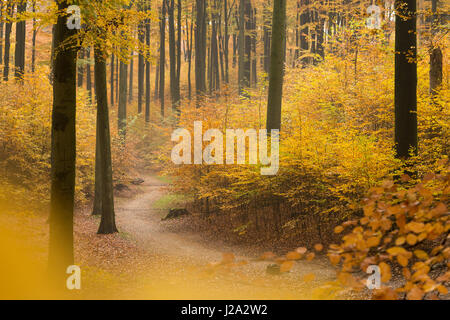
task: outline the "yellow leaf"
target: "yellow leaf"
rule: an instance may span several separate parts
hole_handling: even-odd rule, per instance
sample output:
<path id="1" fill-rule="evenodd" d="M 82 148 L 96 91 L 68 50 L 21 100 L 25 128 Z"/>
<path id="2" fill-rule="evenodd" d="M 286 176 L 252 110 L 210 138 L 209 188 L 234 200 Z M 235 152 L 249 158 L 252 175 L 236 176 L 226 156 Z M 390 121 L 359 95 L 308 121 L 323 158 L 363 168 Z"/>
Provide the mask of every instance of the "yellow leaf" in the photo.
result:
<path id="1" fill-rule="evenodd" d="M 336 228 L 335 226 L 334 232 L 337 234 L 341 233 L 344 229 L 342 226 L 337 226 Z"/>
<path id="2" fill-rule="evenodd" d="M 310 282 L 314 280 L 315 279 L 315 275 L 312 273 L 308 274 L 303 277 L 303 279 L 305 282 Z"/>
<path id="3" fill-rule="evenodd" d="M 319 252 L 323 250 L 323 245 L 321 244 L 317 244 L 314 246 L 315 250 Z"/>
<path id="4" fill-rule="evenodd" d="M 295 251 L 291 251 L 293 252 L 288 252 L 286 255 L 286 259 L 291 260 L 297 260 L 301 259 L 302 255 L 299 253 Z"/>
<path id="5" fill-rule="evenodd" d="M 416 244 L 417 242 L 417 237 L 413 234 L 411 233 L 407 235 L 406 240 L 408 244 L 412 246 Z"/>
<path id="6" fill-rule="evenodd" d="M 382 262 L 379 264 L 381 275 L 381 281 L 384 282 L 388 282 L 391 278 L 391 268 L 386 263 Z"/>
<path id="7" fill-rule="evenodd" d="M 415 250 L 414 253 L 415 254 L 417 258 L 424 260 L 428 259 L 428 255 L 425 251 L 421 250 Z"/>

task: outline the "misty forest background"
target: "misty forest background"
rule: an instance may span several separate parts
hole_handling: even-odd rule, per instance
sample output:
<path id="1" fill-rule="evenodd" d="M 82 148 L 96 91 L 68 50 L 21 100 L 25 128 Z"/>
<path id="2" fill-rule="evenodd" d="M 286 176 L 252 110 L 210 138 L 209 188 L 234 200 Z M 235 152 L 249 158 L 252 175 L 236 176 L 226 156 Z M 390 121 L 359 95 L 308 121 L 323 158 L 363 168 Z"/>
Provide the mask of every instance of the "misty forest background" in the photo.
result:
<path id="1" fill-rule="evenodd" d="M 359 278 L 370 264 L 380 265 L 384 287 L 371 295 L 376 298 L 438 299 L 448 297 L 449 273 L 449 116 L 449 73 L 448 62 L 449 2 L 433 0 L 321 0 L 98 0 L 94 1 L 2 0 L 0 27 L 0 194 L 2 228 L 9 231 L 22 248 L 32 248 L 31 254 L 43 269 L 49 266 L 59 286 L 64 283 L 66 266 L 76 264 L 84 265 L 92 288 L 103 288 L 106 275 L 119 274 L 124 287 L 149 260 L 132 239 L 136 235 L 115 220 L 121 206 L 145 191 L 139 187 L 155 177 L 165 191 L 151 209 L 189 214 L 172 222 L 172 232 L 197 234 L 210 243 L 220 240 L 217 251 L 227 251 L 220 262 L 207 265 L 206 276 L 248 264 L 224 248 L 250 249 L 257 261 L 268 264 L 259 271 L 268 277 L 292 273 L 302 263 L 325 259 L 337 274 L 321 288 L 321 298 L 364 291 Z M 276 176 L 261 176 L 259 165 L 175 165 L 170 161 L 172 131 L 179 127 L 192 130 L 194 121 L 203 121 L 203 130 L 235 128 L 280 129 L 280 168 Z M 66 9 L 75 4 L 80 10 L 80 28 L 68 28 L 68 22 L 77 22 Z M 379 29 L 367 25 L 377 14 L 379 8 Z M 314 276 L 306 275 L 301 282 L 313 281 Z"/>

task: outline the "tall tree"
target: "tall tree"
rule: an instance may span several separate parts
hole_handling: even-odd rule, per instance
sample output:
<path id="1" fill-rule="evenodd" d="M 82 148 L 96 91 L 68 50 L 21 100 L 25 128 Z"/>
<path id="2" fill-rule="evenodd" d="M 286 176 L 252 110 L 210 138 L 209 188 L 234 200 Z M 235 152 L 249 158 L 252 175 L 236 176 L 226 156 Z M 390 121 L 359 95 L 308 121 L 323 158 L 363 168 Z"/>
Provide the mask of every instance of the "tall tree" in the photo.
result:
<path id="1" fill-rule="evenodd" d="M 266 126 L 269 131 L 273 129 L 281 130 L 281 115 L 282 97 L 284 73 L 285 53 L 286 25 L 286 0 L 274 1 L 273 11 L 272 30 L 271 55 L 269 81 L 268 106 L 267 109 L 267 122 Z M 281 51 L 280 48 L 284 48 Z"/>
<path id="2" fill-rule="evenodd" d="M 35 72 L 36 60 L 36 43 L 37 33 L 36 18 L 37 17 L 33 16 L 32 23 L 33 28 L 32 37 L 32 51 L 31 66 L 31 70 L 33 74 Z M 33 0 L 32 5 L 32 11 L 34 15 L 36 12 L 36 0 Z M 1 29 L 0 33 L 0 37 L 1 37 L 2 31 Z M 0 50 L 0 60 L 1 58 L 1 48 Z"/>
<path id="3" fill-rule="evenodd" d="M 25 68 L 25 58 L 26 36 L 26 22 L 22 16 L 26 12 L 27 2 L 24 0 L 20 0 L 17 5 L 17 14 L 20 20 L 16 24 L 16 36 L 15 53 L 14 58 L 15 64 L 14 77 L 17 79 L 23 79 Z"/>
<path id="4" fill-rule="evenodd" d="M 206 35 L 207 31 L 206 16 L 207 3 L 203 0 L 196 0 L 196 15 L 195 38 L 195 73 L 196 93 L 198 97 L 206 93 Z"/>
<path id="5" fill-rule="evenodd" d="M 145 23 L 145 39 L 147 48 L 147 52 L 146 52 L 148 57 L 146 62 L 145 69 L 146 75 L 145 73 L 146 79 L 146 91 L 145 112 L 145 121 L 148 122 L 150 121 L 150 105 L 151 97 L 150 78 L 150 74 L 151 72 L 150 67 L 151 67 L 149 54 L 150 50 L 149 51 L 150 43 L 150 36 L 151 28 L 150 19 L 147 19 Z M 147 10 L 150 10 L 150 1 L 147 8 Z"/>
<path id="6" fill-rule="evenodd" d="M 114 90 L 115 85 L 115 81 L 114 77 L 115 71 L 115 58 L 114 54 L 111 55 L 110 72 L 110 103 L 112 107 L 114 105 L 115 97 L 115 88 Z"/>
<path id="7" fill-rule="evenodd" d="M 439 26 L 439 15 L 437 12 L 437 8 L 438 0 L 432 0 L 432 18 L 431 31 L 432 37 L 430 57 L 429 85 L 430 93 L 435 96 L 436 90 L 442 83 L 443 71 L 443 56 L 441 48 L 438 44 L 433 44 L 434 39 L 432 39 L 436 36 Z"/>
<path id="8" fill-rule="evenodd" d="M 417 133 L 417 61 L 416 10 L 416 0 L 395 0 L 396 11 L 395 34 L 395 133 L 396 153 L 398 158 L 404 159 L 409 157 L 411 148 L 417 153 L 418 140 Z"/>
<path id="9" fill-rule="evenodd" d="M 94 73 L 96 90 L 97 110 L 97 128 L 96 151 L 96 165 L 95 163 L 96 172 L 95 176 L 96 182 L 96 199 L 93 214 L 101 214 L 101 220 L 98 232 L 100 234 L 109 234 L 118 232 L 115 221 L 113 186 L 112 173 L 111 148 L 109 120 L 109 112 L 107 102 L 106 56 L 106 51 L 105 53 L 98 43 L 94 48 L 94 61 L 95 59 Z"/>
<path id="10" fill-rule="evenodd" d="M 160 76 L 159 82 L 159 95 L 161 106 L 161 117 L 164 118 L 165 104 L 165 50 L 166 52 L 165 46 L 166 14 L 166 0 L 163 0 L 161 9 L 160 30 L 160 63 L 159 61 L 160 68 L 159 72 Z"/>
<path id="11" fill-rule="evenodd" d="M 139 51 L 138 62 L 138 113 L 142 113 L 142 108 L 144 92 L 144 81 L 145 63 L 144 56 L 142 50 Z M 139 23 L 138 28 L 138 39 L 140 43 L 144 43 L 145 41 L 145 26 L 143 21 Z M 143 5 L 141 0 L 139 3 L 138 11 L 142 11 L 143 9 Z"/>
<path id="12" fill-rule="evenodd" d="M 169 49 L 170 71 L 170 86 L 172 105 L 172 109 L 175 115 L 179 113 L 180 93 L 179 81 L 178 74 L 178 61 L 177 46 L 175 32 L 175 0 L 164 0 L 166 1 L 165 5 L 167 6 L 168 15 L 169 31 Z"/>
<path id="13" fill-rule="evenodd" d="M 66 26 L 67 16 L 59 15 L 55 27 L 54 39 L 53 80 L 53 101 L 51 139 L 51 167 L 50 214 L 49 223 L 50 227 L 49 246 L 49 267 L 53 277 L 57 279 L 59 287 L 65 286 L 66 267 L 73 264 L 73 221 L 75 178 L 76 138 L 75 126 L 76 110 L 76 66 L 77 48 L 67 44 L 71 37 L 75 34 L 77 30 L 71 30 Z M 57 1 L 58 12 L 66 12 L 70 1 Z"/>
<path id="14" fill-rule="evenodd" d="M 132 51 L 131 56 L 131 60 L 129 66 L 129 75 L 128 94 L 128 102 L 131 103 L 133 99 L 133 89 L 134 67 L 134 54 Z"/>
<path id="15" fill-rule="evenodd" d="M 120 134 L 125 135 L 126 126 L 127 112 L 127 82 L 128 78 L 127 75 L 127 64 L 120 59 L 119 82 L 119 90 L 118 113 L 118 128 Z"/>
<path id="16" fill-rule="evenodd" d="M 91 100 L 92 96 L 92 84 L 91 65 L 91 48 L 89 47 L 87 47 L 85 51 L 86 61 L 87 59 L 86 68 L 86 89 L 88 92 L 89 97 Z"/>
<path id="17" fill-rule="evenodd" d="M 6 13 L 6 18 L 7 20 L 5 28 L 5 37 L 4 56 L 3 61 L 4 65 L 3 72 L 3 79 L 8 82 L 9 76 L 9 71 L 10 53 L 11 41 L 10 36 L 11 38 L 12 24 L 12 18 L 15 4 L 14 4 L 13 0 L 8 0 L 7 2 Z"/>
<path id="18" fill-rule="evenodd" d="M 83 84 L 84 66 L 85 49 L 81 48 L 78 55 L 77 66 L 77 71 L 78 69 L 77 76 L 77 86 L 82 88 Z"/>

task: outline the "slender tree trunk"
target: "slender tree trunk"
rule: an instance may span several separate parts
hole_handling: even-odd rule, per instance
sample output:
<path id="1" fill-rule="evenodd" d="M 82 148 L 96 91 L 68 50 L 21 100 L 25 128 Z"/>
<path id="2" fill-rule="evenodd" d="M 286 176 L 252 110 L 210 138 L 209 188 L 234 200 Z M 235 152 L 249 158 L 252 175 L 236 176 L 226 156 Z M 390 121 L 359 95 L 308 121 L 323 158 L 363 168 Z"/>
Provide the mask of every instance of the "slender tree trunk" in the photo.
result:
<path id="1" fill-rule="evenodd" d="M 97 139 L 96 162 L 96 197 L 97 195 L 97 177 L 99 180 L 99 187 L 98 194 L 101 200 L 95 200 L 102 203 L 98 204 L 96 209 L 92 212 L 96 214 L 101 213 L 101 222 L 98 230 L 98 234 L 109 234 L 118 232 L 115 221 L 113 186 L 112 172 L 111 149 L 109 117 L 109 112 L 107 102 L 107 84 L 106 55 L 97 45 L 94 49 L 94 61 L 95 59 L 94 73 L 96 90 L 97 110 Z"/>
<path id="2" fill-rule="evenodd" d="M 229 83 L 229 30 L 228 32 L 229 23 L 228 4 L 227 0 L 224 0 L 224 55 L 225 73 L 225 77 L 224 79 L 225 83 Z"/>
<path id="3" fill-rule="evenodd" d="M 3 20 L 5 15 L 4 10 L 4 3 L 2 0 L 0 3 L 0 64 L 3 64 L 3 40 L 4 26 L 4 22 Z"/>
<path id="4" fill-rule="evenodd" d="M 144 92 L 144 82 L 145 62 L 143 53 L 140 50 L 138 60 L 138 113 L 142 113 L 142 107 Z M 143 23 L 139 23 L 138 34 L 138 38 L 140 43 L 144 43 L 145 39 L 145 27 Z"/>
<path id="5" fill-rule="evenodd" d="M 32 22 L 33 23 L 32 42 L 32 53 L 31 70 L 33 74 L 35 72 L 36 60 L 36 42 L 37 34 L 36 19 L 34 16 Z M 33 0 L 32 9 L 33 15 L 36 11 L 36 0 Z M 0 36 L 1 38 L 3 31 L 3 23 L 1 23 L 1 27 Z M 0 64 L 1 62 L 1 47 L 0 49 Z M 0 43 L 1 45 L 1 40 Z"/>
<path id="6" fill-rule="evenodd" d="M 86 88 L 88 92 L 90 100 L 91 98 L 92 100 L 92 86 L 91 67 L 91 63 L 90 59 L 91 57 L 91 48 L 89 47 L 87 48 L 86 49 L 86 58 L 87 62 L 86 67 Z"/>
<path id="7" fill-rule="evenodd" d="M 82 48 L 81 48 L 78 55 L 77 71 L 77 86 L 79 87 L 83 87 L 83 81 L 84 69 L 84 64 L 85 50 Z"/>
<path id="8" fill-rule="evenodd" d="M 272 29 L 271 56 L 269 82 L 269 89 L 267 115 L 267 130 L 277 129 L 281 130 L 281 114 L 282 98 L 285 58 L 286 24 L 286 0 L 274 1 Z M 284 48 L 284 50 L 280 50 L 280 48 Z"/>
<path id="9" fill-rule="evenodd" d="M 15 63 L 14 77 L 19 80 L 23 80 L 25 69 L 25 58 L 26 36 L 26 22 L 27 21 L 23 20 L 16 23 L 16 38 L 15 53 L 14 57 Z M 26 12 L 27 2 L 22 0 L 17 6 L 17 14 L 20 15 Z"/>
<path id="10" fill-rule="evenodd" d="M 416 23 L 416 0 L 395 0 L 396 10 L 395 54 L 395 138 L 397 157 L 404 159 L 410 157 L 410 150 L 413 149 L 413 152 L 417 152 L 418 141 L 417 134 L 417 62 L 416 64 L 417 52 Z"/>
<path id="11" fill-rule="evenodd" d="M 5 30 L 5 39 L 4 60 L 3 58 L 4 64 L 3 75 L 4 81 L 8 81 L 9 77 L 9 71 L 10 53 L 11 39 L 10 39 L 12 28 L 12 24 L 11 20 L 14 10 L 14 4 L 11 0 L 7 2 L 7 6 L 6 10 L 7 14 L 7 19 Z"/>
<path id="12" fill-rule="evenodd" d="M 147 52 L 148 58 L 145 65 L 146 86 L 146 90 L 145 111 L 145 120 L 146 122 L 150 122 L 150 104 L 151 98 L 150 75 L 151 71 L 150 69 L 151 67 L 149 53 L 150 53 L 149 48 Z M 150 47 L 150 35 L 151 29 L 150 20 L 147 20 L 145 26 L 146 31 L 145 36 L 147 49 L 148 48 Z"/>
<path id="13" fill-rule="evenodd" d="M 119 91 L 118 114 L 118 125 L 119 133 L 124 137 L 126 133 L 127 107 L 127 95 L 126 97 L 127 89 L 127 65 L 122 61 L 120 61 L 119 82 Z"/>
<path id="14" fill-rule="evenodd" d="M 114 54 L 111 55 L 110 72 L 110 100 L 111 108 L 114 104 L 115 98 L 115 87 L 114 89 L 115 83 L 114 77 L 115 71 L 115 58 Z"/>
<path id="15" fill-rule="evenodd" d="M 246 0 L 240 0 L 239 9 L 239 22 L 238 51 L 238 76 L 239 94 L 242 95 L 243 93 L 243 89 L 246 85 L 245 80 L 245 27 L 245 10 Z"/>
<path id="16" fill-rule="evenodd" d="M 77 49 L 67 45 L 67 40 L 74 35 L 76 31 L 68 29 L 66 25 L 66 17 L 58 16 L 54 34 L 53 85 L 52 134 L 51 153 L 51 192 L 49 227 L 50 231 L 49 238 L 49 270 L 52 278 L 56 279 L 58 288 L 65 288 L 66 269 L 69 265 L 73 265 L 73 222 L 75 179 L 76 135 L 75 127 L 76 109 L 76 67 Z M 68 1 L 57 1 L 58 10 L 65 12 L 69 5 Z"/>
<path id="17" fill-rule="evenodd" d="M 174 11 L 175 4 L 175 0 L 167 0 L 166 5 L 168 10 L 169 36 L 169 49 L 170 71 L 170 86 L 172 105 L 172 110 L 174 114 L 178 114 L 179 112 L 180 93 L 177 72 L 178 65 L 177 58 L 177 52 L 175 36 L 175 15 Z"/>
<path id="18" fill-rule="evenodd" d="M 134 71 L 134 53 L 132 53 L 131 56 L 130 67 L 129 76 L 128 95 L 128 102 L 131 103 L 133 99 L 133 83 Z"/>
<path id="19" fill-rule="evenodd" d="M 165 108 L 165 50 L 165 33 L 166 25 L 165 21 L 166 17 L 166 0 L 163 0 L 162 9 L 161 9 L 160 32 L 160 77 L 159 92 L 161 107 L 161 117 L 164 118 Z"/>
<path id="20" fill-rule="evenodd" d="M 204 0 L 196 0 L 196 16 L 195 39 L 195 66 L 196 92 L 198 98 L 206 93 L 206 32 L 207 28 L 206 23 L 206 9 L 207 5 Z"/>
<path id="21" fill-rule="evenodd" d="M 433 38 L 432 40 L 432 44 L 430 56 L 429 87 L 430 92 L 434 97 L 436 94 L 436 89 L 439 88 L 442 83 L 443 73 L 443 56 L 441 48 L 437 45 L 433 45 Z M 432 20 L 431 31 L 432 37 L 436 35 L 439 25 L 439 16 L 437 13 L 437 0 L 432 0 L 432 14 L 433 12 Z"/>

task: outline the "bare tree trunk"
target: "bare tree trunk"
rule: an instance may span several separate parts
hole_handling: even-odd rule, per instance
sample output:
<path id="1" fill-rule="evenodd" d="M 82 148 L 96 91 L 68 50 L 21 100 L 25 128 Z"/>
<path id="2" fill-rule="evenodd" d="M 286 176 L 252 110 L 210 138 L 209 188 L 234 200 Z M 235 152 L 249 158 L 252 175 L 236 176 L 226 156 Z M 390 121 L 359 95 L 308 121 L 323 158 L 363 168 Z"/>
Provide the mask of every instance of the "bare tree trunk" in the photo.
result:
<path id="1" fill-rule="evenodd" d="M 76 30 L 69 30 L 66 25 L 66 17 L 58 16 L 54 35 L 53 84 L 52 134 L 51 153 L 51 192 L 49 227 L 49 269 L 59 288 L 65 288 L 66 269 L 69 265 L 73 265 L 73 219 L 75 182 L 76 136 L 75 126 L 76 110 L 76 67 L 77 49 L 72 46 L 67 45 L 67 41 L 75 34 Z M 65 12 L 69 5 L 68 1 L 57 1 L 57 7 L 61 12 Z"/>
<path id="2" fill-rule="evenodd" d="M 284 73 L 285 53 L 286 23 L 286 0 L 274 1 L 272 29 L 271 60 L 270 64 L 269 87 L 267 115 L 267 130 L 281 129 L 281 115 L 282 97 Z M 279 49 L 283 47 L 283 51 Z"/>
<path id="3" fill-rule="evenodd" d="M 417 131 L 417 62 L 416 64 L 417 52 L 416 23 L 416 0 L 395 0 L 396 10 L 395 57 L 395 138 L 397 157 L 402 159 L 409 158 L 411 149 L 416 153 L 418 144 Z"/>
<path id="4" fill-rule="evenodd" d="M 97 109 L 97 131 L 96 164 L 96 197 L 99 196 L 100 200 L 96 200 L 98 208 L 94 208 L 93 214 L 101 213 L 101 220 L 98 232 L 100 234 L 109 234 L 118 232 L 115 221 L 113 186 L 112 172 L 111 149 L 109 117 L 109 112 L 107 102 L 106 55 L 97 45 L 94 49 L 94 55 L 95 65 L 94 69 L 96 91 Z M 99 179 L 99 185 L 97 185 L 97 179 Z M 97 191 L 97 186 L 101 189 Z"/>
<path id="5" fill-rule="evenodd" d="M 7 9 L 6 7 L 7 17 L 8 21 L 7 19 L 5 30 L 5 43 L 4 56 L 3 63 L 4 61 L 3 77 L 4 81 L 8 81 L 9 77 L 9 71 L 10 53 L 11 39 L 10 39 L 12 28 L 12 23 L 11 19 L 14 11 L 14 3 L 10 0 L 7 3 Z"/>
<path id="6" fill-rule="evenodd" d="M 14 74 L 15 78 L 19 80 L 23 80 L 25 69 L 25 58 L 26 36 L 26 22 L 27 21 L 23 20 L 16 23 L 16 40 L 14 60 L 15 60 L 15 67 Z M 27 2 L 22 0 L 17 6 L 17 14 L 20 15 L 26 12 Z"/>

